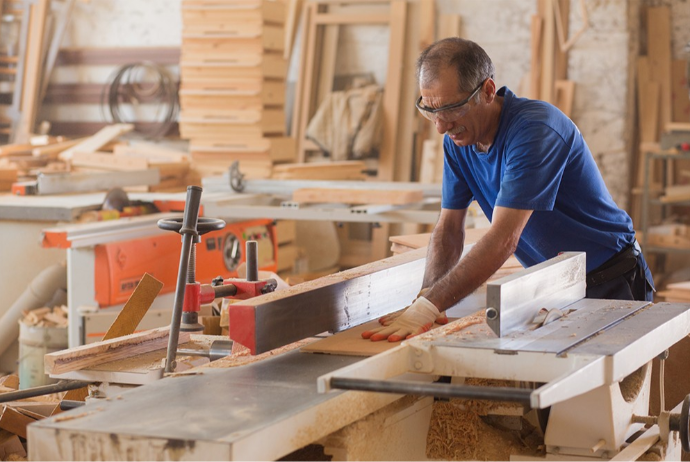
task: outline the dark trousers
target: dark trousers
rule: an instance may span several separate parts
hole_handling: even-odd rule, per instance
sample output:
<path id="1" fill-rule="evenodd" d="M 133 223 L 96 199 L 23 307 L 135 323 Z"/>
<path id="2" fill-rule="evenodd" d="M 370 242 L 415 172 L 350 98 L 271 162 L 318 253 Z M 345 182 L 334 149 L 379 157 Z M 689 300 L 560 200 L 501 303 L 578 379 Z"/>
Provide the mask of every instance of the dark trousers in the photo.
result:
<path id="1" fill-rule="evenodd" d="M 654 285 L 651 273 L 638 244 L 635 242 L 630 246 L 624 249 L 596 269 L 590 272 L 587 276 L 586 298 L 625 300 L 653 301 Z"/>

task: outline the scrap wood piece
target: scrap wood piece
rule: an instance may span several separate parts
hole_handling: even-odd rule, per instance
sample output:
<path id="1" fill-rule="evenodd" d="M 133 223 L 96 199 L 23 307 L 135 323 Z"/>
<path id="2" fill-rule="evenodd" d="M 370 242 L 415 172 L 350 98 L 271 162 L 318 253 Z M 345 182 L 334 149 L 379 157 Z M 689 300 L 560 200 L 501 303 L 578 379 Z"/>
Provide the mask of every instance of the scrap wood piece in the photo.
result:
<path id="1" fill-rule="evenodd" d="M 9 456 L 15 456 L 23 458 L 27 457 L 26 449 L 25 449 L 18 436 L 5 430 L 0 430 L 0 460 L 10 460 Z"/>
<path id="2" fill-rule="evenodd" d="M 34 157 L 52 159 L 57 159 L 58 155 L 62 152 L 88 139 L 88 137 L 84 137 L 82 138 L 77 138 L 69 140 L 60 141 L 55 143 L 39 146 L 34 146 L 31 153 Z"/>
<path id="3" fill-rule="evenodd" d="M 61 374 L 72 371 L 79 370 L 102 363 L 130 357 L 147 352 L 166 348 L 168 344 L 169 326 L 141 332 L 88 345 L 84 345 L 70 349 L 47 354 L 44 358 L 45 371 L 49 374 Z M 190 334 L 186 332 L 180 332 L 178 343 L 188 342 Z"/>
<path id="4" fill-rule="evenodd" d="M 118 137 L 133 130 L 135 125 L 131 124 L 113 124 L 105 127 L 98 131 L 97 133 L 72 147 L 61 152 L 58 157 L 64 161 L 68 161 L 72 159 L 73 155 L 77 152 L 92 153 L 100 149 Z"/>
<path id="5" fill-rule="evenodd" d="M 3 405 L 0 411 L 0 428 L 25 439 L 27 438 L 27 432 L 26 427 L 37 420 L 28 416 L 9 406 Z"/>
<path id="6" fill-rule="evenodd" d="M 312 179 L 329 180 L 364 179 L 364 175 L 362 172 L 366 170 L 366 164 L 361 161 L 339 161 L 337 162 L 327 162 L 299 163 L 276 165 L 273 168 L 272 178 L 277 179 Z"/>
<path id="7" fill-rule="evenodd" d="M 293 201 L 305 203 L 317 203 L 330 202 L 352 204 L 386 204 L 399 205 L 415 203 L 422 201 L 424 197 L 422 190 L 383 190 L 320 188 L 304 188 L 293 191 Z"/>
<path id="8" fill-rule="evenodd" d="M 16 390 L 19 388 L 19 379 L 17 375 L 13 374 L 0 378 L 0 386 L 13 389 Z"/>

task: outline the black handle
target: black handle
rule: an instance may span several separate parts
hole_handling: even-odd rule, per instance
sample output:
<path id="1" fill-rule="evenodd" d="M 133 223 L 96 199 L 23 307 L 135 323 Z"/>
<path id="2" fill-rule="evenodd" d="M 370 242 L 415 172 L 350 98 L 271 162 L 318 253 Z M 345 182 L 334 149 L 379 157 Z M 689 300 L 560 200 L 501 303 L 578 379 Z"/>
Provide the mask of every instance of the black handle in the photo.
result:
<path id="1" fill-rule="evenodd" d="M 190 234 L 197 235 L 197 225 L 202 192 L 202 188 L 198 186 L 188 186 L 187 191 L 187 195 L 182 226 L 179 232 L 181 234 Z"/>

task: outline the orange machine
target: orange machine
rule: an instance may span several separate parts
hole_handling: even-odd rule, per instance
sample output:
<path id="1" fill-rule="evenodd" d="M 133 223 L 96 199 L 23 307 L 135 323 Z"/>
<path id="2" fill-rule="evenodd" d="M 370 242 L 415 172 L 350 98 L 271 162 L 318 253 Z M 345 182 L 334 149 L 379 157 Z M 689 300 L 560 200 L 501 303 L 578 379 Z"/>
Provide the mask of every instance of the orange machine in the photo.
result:
<path id="1" fill-rule="evenodd" d="M 181 241 L 180 235 L 175 233 L 166 234 L 125 241 L 95 245 L 95 295 L 100 309 L 126 302 L 145 272 L 164 283 L 161 293 L 175 292 L 180 255 Z M 209 284 L 217 275 L 226 279 L 237 277 L 237 267 L 245 261 L 244 251 L 246 240 L 254 240 L 258 242 L 258 266 L 260 270 L 277 271 L 277 253 L 278 247 L 274 222 L 268 219 L 253 220 L 227 224 L 224 229 L 210 232 L 199 237 L 201 242 L 196 245 L 196 280 L 203 284 Z"/>

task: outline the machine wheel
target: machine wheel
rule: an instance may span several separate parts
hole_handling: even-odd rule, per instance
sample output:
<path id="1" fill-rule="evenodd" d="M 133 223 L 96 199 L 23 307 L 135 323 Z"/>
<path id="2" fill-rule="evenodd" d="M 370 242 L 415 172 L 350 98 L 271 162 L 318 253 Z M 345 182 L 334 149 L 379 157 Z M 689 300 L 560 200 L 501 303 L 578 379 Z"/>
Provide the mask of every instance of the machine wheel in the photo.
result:
<path id="1" fill-rule="evenodd" d="M 687 395 L 684 399 L 680 415 L 680 427 L 679 432 L 682 448 L 684 452 L 690 453 L 690 395 Z"/>
<path id="2" fill-rule="evenodd" d="M 197 231 L 199 235 L 202 235 L 209 232 L 223 229 L 226 225 L 225 221 L 219 219 L 211 218 L 199 217 L 197 224 Z M 158 221 L 158 227 L 163 230 L 179 232 L 183 224 L 183 217 L 178 218 L 162 219 Z"/>

